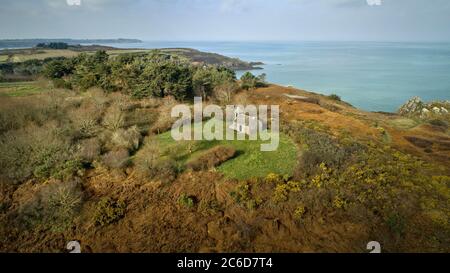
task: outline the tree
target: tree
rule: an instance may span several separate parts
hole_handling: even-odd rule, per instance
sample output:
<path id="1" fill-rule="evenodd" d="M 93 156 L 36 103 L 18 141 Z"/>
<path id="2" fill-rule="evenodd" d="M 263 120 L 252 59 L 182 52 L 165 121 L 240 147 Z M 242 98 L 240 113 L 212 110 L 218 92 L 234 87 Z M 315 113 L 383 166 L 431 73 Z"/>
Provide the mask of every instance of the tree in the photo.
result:
<path id="1" fill-rule="evenodd" d="M 37 48 L 54 49 L 65 49 L 69 48 L 69 45 L 67 43 L 59 42 L 53 42 L 49 43 L 40 43 L 36 45 Z"/>
<path id="2" fill-rule="evenodd" d="M 267 86 L 266 78 L 266 74 L 264 73 L 263 73 L 258 76 L 257 75 L 256 82 L 256 87 L 263 87 Z"/>
<path id="3" fill-rule="evenodd" d="M 90 56 L 86 55 L 80 55 L 75 61 L 76 64 L 73 77 L 73 81 L 80 89 L 85 90 L 91 87 L 99 86 L 107 90 L 111 91 L 111 68 L 108 62 L 110 56 L 104 51 L 97 51 L 95 54 Z"/>
<path id="4" fill-rule="evenodd" d="M 243 74 L 241 78 L 241 88 L 247 90 L 260 87 L 264 87 L 267 86 L 266 79 L 266 74 L 264 73 L 258 76 L 254 76 L 252 73 L 248 72 L 247 72 Z"/>
<path id="5" fill-rule="evenodd" d="M 211 96 L 213 88 L 213 83 L 212 74 L 210 70 L 205 68 L 199 68 L 201 69 L 197 69 L 193 75 L 193 87 L 194 95 L 203 97 L 203 99 L 205 99 L 210 96 Z"/>
<path id="6" fill-rule="evenodd" d="M 143 97 L 151 95 L 158 97 L 172 96 L 179 100 L 183 100 L 192 97 L 192 72 L 189 67 L 182 65 L 178 65 L 169 61 L 162 62 L 152 63 L 147 64 L 139 78 L 138 88 L 134 89 L 133 95 L 137 97 Z"/>
<path id="7" fill-rule="evenodd" d="M 65 59 L 58 59 L 51 61 L 44 66 L 43 73 L 45 76 L 51 79 L 59 79 L 63 77 L 72 73 L 74 68 L 71 62 Z"/>
<path id="8" fill-rule="evenodd" d="M 234 81 L 229 81 L 231 82 L 225 82 L 219 85 L 214 88 L 214 92 L 213 94 L 215 99 L 223 103 L 229 103 L 232 99 L 233 94 L 239 89 L 239 88 L 238 84 Z"/>
<path id="9" fill-rule="evenodd" d="M 255 76 L 250 72 L 247 72 L 243 74 L 240 79 L 241 81 L 241 88 L 247 90 L 251 89 L 256 87 L 256 82 L 257 80 Z"/>

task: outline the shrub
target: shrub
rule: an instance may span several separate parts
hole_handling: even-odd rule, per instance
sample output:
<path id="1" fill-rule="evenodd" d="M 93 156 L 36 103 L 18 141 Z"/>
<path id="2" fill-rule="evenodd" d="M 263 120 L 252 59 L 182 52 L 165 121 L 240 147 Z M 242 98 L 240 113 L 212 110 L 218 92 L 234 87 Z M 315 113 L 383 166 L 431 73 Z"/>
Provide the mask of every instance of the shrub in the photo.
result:
<path id="1" fill-rule="evenodd" d="M 386 220 L 386 223 L 391 231 L 392 232 L 398 236 L 399 236 L 403 235 L 405 228 L 405 220 L 403 216 L 398 213 L 393 213 L 389 215 Z"/>
<path id="2" fill-rule="evenodd" d="M 170 182 L 175 179 L 180 169 L 177 164 L 172 158 L 167 156 L 163 156 L 159 148 L 159 143 L 153 139 L 148 139 L 144 145 L 138 152 L 135 157 L 133 162 L 136 168 L 136 173 L 140 176 L 146 178 L 163 178 Z"/>
<path id="3" fill-rule="evenodd" d="M 327 97 L 330 99 L 336 101 L 341 101 L 341 97 L 335 94 L 332 94 Z"/>
<path id="4" fill-rule="evenodd" d="M 68 229 L 71 225 L 75 216 L 82 205 L 83 195 L 79 183 L 75 181 L 64 182 L 58 181 L 54 181 L 43 187 L 31 201 L 23 205 L 19 210 L 19 221 L 27 228 L 39 228 L 49 229 L 54 232 L 62 232 Z"/>
<path id="5" fill-rule="evenodd" d="M 61 134 L 57 128 L 50 125 L 43 127 L 31 126 L 15 131 L 10 131 L 0 137 L 0 152 L 2 155 L 0 158 L 1 175 L 18 183 L 22 182 L 32 175 L 44 179 L 49 177 L 60 178 L 68 178 L 74 175 L 77 171 L 81 169 L 81 163 L 77 157 L 75 147 L 72 147 L 70 142 Z"/>
<path id="6" fill-rule="evenodd" d="M 206 170 L 218 166 L 224 162 L 234 157 L 236 153 L 236 151 L 234 148 L 226 146 L 218 146 L 209 150 L 205 153 L 197 158 L 187 163 L 187 167 L 195 171 Z"/>
<path id="7" fill-rule="evenodd" d="M 284 202 L 288 200 L 289 196 L 289 186 L 286 184 L 278 184 L 275 188 L 273 196 L 273 201 L 276 203 Z"/>
<path id="8" fill-rule="evenodd" d="M 336 196 L 333 201 L 333 206 L 338 209 L 344 208 L 346 205 L 346 201 L 341 198 L 342 197 Z"/>
<path id="9" fill-rule="evenodd" d="M 294 219 L 298 221 L 301 220 L 306 212 L 306 210 L 305 206 L 301 205 L 302 206 L 299 206 L 295 209 L 293 217 L 294 217 Z"/>
<path id="10" fill-rule="evenodd" d="M 82 201 L 82 192 L 78 183 L 74 181 L 68 182 L 63 182 L 44 188 L 42 194 L 42 198 L 44 201 L 44 207 L 47 207 L 47 212 L 49 216 L 51 222 L 55 222 L 60 224 L 59 227 L 65 228 L 71 224 L 71 221 L 75 215 L 76 211 L 80 208 Z"/>
<path id="11" fill-rule="evenodd" d="M 157 119 L 154 123 L 150 128 L 150 133 L 157 134 L 159 134 L 167 131 L 171 129 L 176 119 L 171 117 L 171 110 L 174 106 L 178 104 L 178 102 L 172 97 L 167 97 L 162 100 L 162 104 L 159 106 L 158 110 L 159 110 Z"/>
<path id="12" fill-rule="evenodd" d="M 415 146 L 421 148 L 427 149 L 428 148 L 432 148 L 433 144 L 434 143 L 430 140 L 418 137 L 412 136 L 405 136 L 404 138 L 409 142 Z"/>
<path id="13" fill-rule="evenodd" d="M 95 224 L 98 226 L 104 226 L 118 221 L 125 216 L 126 204 L 123 200 L 115 200 L 109 197 L 103 197 L 96 205 L 94 219 Z"/>
<path id="14" fill-rule="evenodd" d="M 213 91 L 213 97 L 219 102 L 223 104 L 227 104 L 227 103 L 231 102 L 233 95 L 238 91 L 239 87 L 237 83 L 233 81 L 223 83 L 215 87 Z"/>
<path id="15" fill-rule="evenodd" d="M 126 130 L 124 129 L 119 129 L 113 132 L 112 137 L 111 135 L 111 140 L 113 147 L 126 149 L 131 151 L 136 150 L 139 148 L 140 141 L 141 135 L 137 127 L 135 126 L 134 126 Z"/>
<path id="16" fill-rule="evenodd" d="M 81 159 L 85 162 L 90 163 L 92 162 L 100 156 L 101 152 L 101 144 L 99 140 L 95 138 L 90 138 L 92 139 L 87 139 L 82 141 L 80 144 L 80 148 L 79 155 Z"/>
<path id="17" fill-rule="evenodd" d="M 244 207 L 249 210 L 253 210 L 257 209 L 262 202 L 263 201 L 259 198 L 254 198 L 251 192 L 251 190 L 249 182 L 245 181 L 239 184 L 234 190 L 230 192 L 230 197 L 238 204 Z"/>
<path id="18" fill-rule="evenodd" d="M 329 111 L 333 112 L 337 112 L 341 109 L 339 107 L 333 104 L 327 103 L 321 101 L 320 100 L 319 105 L 322 107 L 328 110 Z"/>
<path id="19" fill-rule="evenodd" d="M 112 105 L 112 106 L 108 108 L 103 118 L 103 125 L 108 129 L 112 131 L 118 130 L 119 129 L 123 127 L 125 123 L 125 117 L 123 112 L 118 105 Z"/>
<path id="20" fill-rule="evenodd" d="M 299 159 L 299 163 L 295 170 L 294 175 L 295 178 L 303 178 L 312 176 L 318 172 L 320 164 L 323 163 L 328 167 L 337 170 L 335 171 L 343 170 L 351 157 L 355 154 L 364 149 L 361 145 L 354 141 L 344 144 L 339 143 L 339 141 L 325 133 L 317 132 L 316 130 L 307 128 L 299 127 L 289 133 L 294 136 L 296 140 L 300 142 L 304 146 L 304 150 Z"/>
<path id="21" fill-rule="evenodd" d="M 114 150 L 109 152 L 102 157 L 102 162 L 108 167 L 114 169 L 118 169 L 126 167 L 129 163 L 129 153 L 127 149 L 117 149 L 119 150 Z"/>
<path id="22" fill-rule="evenodd" d="M 195 197 L 189 196 L 185 194 L 183 194 L 179 197 L 178 202 L 179 204 L 187 208 L 192 208 L 194 207 L 196 202 L 195 201 Z"/>
<path id="23" fill-rule="evenodd" d="M 234 199 L 236 203 L 244 203 L 250 200 L 251 200 L 250 185 L 246 182 L 241 182 L 236 188 L 235 190 L 230 192 L 230 196 Z"/>
<path id="24" fill-rule="evenodd" d="M 439 119 L 432 119 L 434 120 L 430 120 L 429 123 L 434 126 L 443 128 L 443 129 L 447 130 L 449 127 L 448 123 L 446 121 Z"/>
<path id="25" fill-rule="evenodd" d="M 277 183 L 275 184 L 287 182 L 289 179 L 290 178 L 289 175 L 281 175 L 273 173 L 269 173 L 265 178 L 265 181 L 268 183 Z"/>
<path id="26" fill-rule="evenodd" d="M 103 110 L 101 107 L 92 100 L 83 100 L 78 108 L 71 110 L 68 114 L 69 118 L 73 125 L 75 130 L 77 133 L 76 137 L 81 138 L 89 138 L 97 135 L 100 130 L 99 121 L 100 121 Z"/>
<path id="27" fill-rule="evenodd" d="M 281 181 L 281 177 L 277 174 L 273 173 L 270 173 L 266 176 L 265 181 L 268 183 L 277 183 Z"/>
<path id="28" fill-rule="evenodd" d="M 54 87 L 60 89 L 72 89 L 72 84 L 68 81 L 65 80 L 61 78 L 56 78 L 52 80 L 52 82 Z"/>
<path id="29" fill-rule="evenodd" d="M 263 87 L 267 86 L 266 79 L 266 74 L 264 74 L 264 73 L 259 76 L 254 76 L 251 72 L 247 72 L 243 74 L 240 79 L 241 81 L 241 88 L 247 90 L 259 87 Z"/>
<path id="30" fill-rule="evenodd" d="M 42 125 L 51 120 L 60 120 L 62 116 L 62 107 L 58 97 L 56 96 L 49 100 L 34 96 L 21 98 L 20 99 L 0 96 L 0 133 L 4 133 L 10 130 L 16 130 L 24 127 L 32 123 L 39 125 Z M 55 104 L 52 103 L 53 100 Z"/>
<path id="31" fill-rule="evenodd" d="M 148 131 L 153 124 L 157 121 L 158 117 L 158 115 L 157 110 L 153 109 L 144 109 L 141 108 L 137 109 L 133 110 L 135 111 L 128 112 L 126 113 L 125 118 L 125 127 L 127 127 L 138 126 L 140 131 Z"/>

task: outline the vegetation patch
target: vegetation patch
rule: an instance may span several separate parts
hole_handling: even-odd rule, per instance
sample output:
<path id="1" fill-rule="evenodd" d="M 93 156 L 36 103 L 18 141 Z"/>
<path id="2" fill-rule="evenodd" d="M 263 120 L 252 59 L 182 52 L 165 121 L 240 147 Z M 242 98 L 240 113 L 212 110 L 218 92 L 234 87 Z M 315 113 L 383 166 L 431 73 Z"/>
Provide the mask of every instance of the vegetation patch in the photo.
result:
<path id="1" fill-rule="evenodd" d="M 20 221 L 26 228 L 35 229 L 48 229 L 54 232 L 65 232 L 72 224 L 73 219 L 75 218 L 82 204 L 83 196 L 80 186 L 77 182 L 73 181 L 64 182 L 58 181 L 52 181 L 51 183 L 43 187 L 39 192 L 31 201 L 22 205 L 19 211 L 19 217 Z"/>
<path id="2" fill-rule="evenodd" d="M 218 166 L 223 163 L 235 156 L 236 151 L 233 147 L 221 146 L 217 146 L 212 148 L 196 158 L 191 160 L 187 163 L 187 167 L 195 171 L 206 170 Z"/>
<path id="3" fill-rule="evenodd" d="M 95 224 L 99 226 L 104 226 L 116 222 L 125 216 L 126 204 L 123 200 L 115 200 L 109 197 L 103 197 L 97 204 L 95 210 L 94 220 Z"/>
<path id="4" fill-rule="evenodd" d="M 162 148 L 163 154 L 167 154 L 171 151 L 176 151 L 177 159 L 181 163 L 185 164 L 199 156 L 206 151 L 217 146 L 224 146 L 232 148 L 237 152 L 235 156 L 218 166 L 217 170 L 222 173 L 228 178 L 243 180 L 258 177 L 264 177 L 271 173 L 278 173 L 292 175 L 297 161 L 297 147 L 289 137 L 282 133 L 280 135 L 280 141 L 278 149 L 274 151 L 266 152 L 261 151 L 261 144 L 267 143 L 261 140 L 237 140 L 189 141 L 182 141 L 176 142 L 172 137 L 170 132 L 165 133 L 157 136 Z"/>
<path id="5" fill-rule="evenodd" d="M 0 83 L 0 96 L 19 97 L 40 94 L 48 91 L 48 88 L 43 87 L 41 86 L 36 82 L 9 82 L 5 83 Z"/>
<path id="6" fill-rule="evenodd" d="M 425 149 L 430 148 L 433 146 L 433 142 L 429 140 L 423 138 L 411 136 L 406 136 L 405 139 L 412 144 L 417 147 Z"/>
<path id="7" fill-rule="evenodd" d="M 415 127 L 420 124 L 416 120 L 407 118 L 399 118 L 397 119 L 389 120 L 389 124 L 395 128 L 400 129 L 406 130 L 411 129 Z"/>
<path id="8" fill-rule="evenodd" d="M 193 208 L 195 205 L 196 201 L 195 197 L 184 194 L 183 194 L 179 197 L 178 202 L 179 204 L 186 208 Z"/>

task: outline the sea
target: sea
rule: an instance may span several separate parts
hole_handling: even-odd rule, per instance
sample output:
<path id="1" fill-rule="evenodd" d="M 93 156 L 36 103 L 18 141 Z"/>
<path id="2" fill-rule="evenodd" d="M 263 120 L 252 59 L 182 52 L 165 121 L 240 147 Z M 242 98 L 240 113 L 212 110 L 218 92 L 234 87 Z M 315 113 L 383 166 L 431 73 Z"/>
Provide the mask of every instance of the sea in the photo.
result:
<path id="1" fill-rule="evenodd" d="M 111 46 L 125 48 L 161 48 L 186 47 L 208 52 L 213 52 L 247 61 L 263 62 L 262 70 L 251 71 L 255 74 L 266 73 L 268 82 L 286 86 L 291 86 L 310 91 L 323 94 L 337 94 L 345 101 L 361 109 L 368 111 L 375 111 L 394 112 L 411 97 L 418 96 L 425 101 L 442 100 L 450 100 L 450 43 L 359 42 L 224 42 L 216 41 L 212 42 L 166 41 L 144 41 L 143 43 L 129 44 L 108 44 Z M 240 70 L 238 77 L 244 72 Z"/>

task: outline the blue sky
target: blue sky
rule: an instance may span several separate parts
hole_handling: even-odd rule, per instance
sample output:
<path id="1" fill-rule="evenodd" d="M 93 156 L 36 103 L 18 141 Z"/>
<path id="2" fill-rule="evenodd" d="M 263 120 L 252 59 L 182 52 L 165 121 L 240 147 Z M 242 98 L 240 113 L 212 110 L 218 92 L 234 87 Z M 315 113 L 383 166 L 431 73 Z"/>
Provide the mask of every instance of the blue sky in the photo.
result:
<path id="1" fill-rule="evenodd" d="M 365 41 L 450 41 L 450 0 L 445 0 L 0 0 L 0 39 L 13 38 L 139 38 L 145 40 L 278 40 L 324 40 Z"/>

